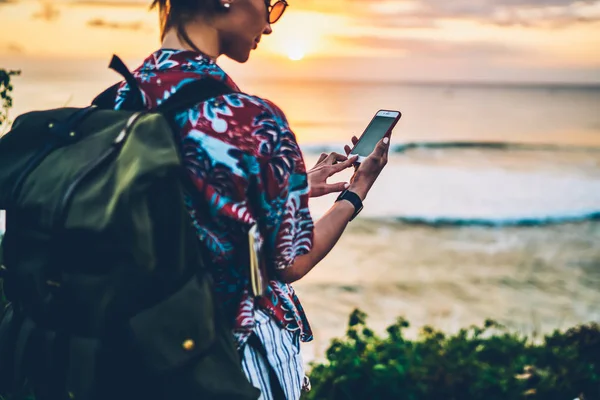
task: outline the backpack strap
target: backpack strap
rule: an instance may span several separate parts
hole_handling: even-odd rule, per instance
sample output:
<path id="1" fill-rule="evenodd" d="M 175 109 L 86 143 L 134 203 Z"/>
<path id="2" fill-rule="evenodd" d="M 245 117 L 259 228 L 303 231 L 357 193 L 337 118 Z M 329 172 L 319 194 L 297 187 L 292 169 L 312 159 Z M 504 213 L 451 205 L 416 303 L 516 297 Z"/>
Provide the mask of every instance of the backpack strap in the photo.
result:
<path id="1" fill-rule="evenodd" d="M 130 90 L 127 95 L 121 107 L 122 110 L 134 111 L 138 111 L 144 108 L 143 92 L 142 92 L 136 79 L 122 60 L 114 54 L 108 67 L 114 70 L 123 76 L 128 85 Z"/>
<path id="2" fill-rule="evenodd" d="M 134 76 L 122 60 L 114 54 L 109 64 L 109 68 L 114 70 L 124 78 L 130 89 L 120 109 L 130 111 L 136 111 L 144 109 L 143 93 L 137 81 Z M 98 106 L 99 108 L 110 109 L 114 108 L 116 96 L 121 83 L 121 81 L 106 90 L 99 95 L 93 100 L 92 104 Z"/>
<path id="3" fill-rule="evenodd" d="M 110 87 L 95 97 L 91 104 L 97 106 L 98 108 L 107 110 L 114 109 L 116 99 L 121 82 L 119 82 Z"/>
<path id="4" fill-rule="evenodd" d="M 213 78 L 204 78 L 185 85 L 176 91 L 176 93 L 153 110 L 164 114 L 170 118 L 178 111 L 182 111 L 206 100 L 226 94 L 234 93 L 236 92 L 223 82 Z M 121 108 L 121 109 L 131 111 L 138 111 L 144 109 L 143 93 L 138 82 L 122 60 L 114 54 L 108 67 L 120 74 L 131 89 L 128 94 Z M 123 82 L 119 82 L 110 87 L 97 96 L 91 103 L 102 109 L 113 109 L 114 107 L 119 88 Z"/>
<path id="5" fill-rule="evenodd" d="M 196 105 L 219 96 L 237 92 L 221 81 L 213 78 L 206 77 L 186 84 L 180 88 L 170 97 L 152 111 L 158 112 L 164 115 L 174 131 L 177 129 L 174 119 L 176 113 L 190 108 Z M 132 73 L 127 68 L 123 62 L 115 55 L 111 61 L 110 68 L 118 72 L 123 76 L 130 87 L 136 88 L 140 95 L 136 110 L 144 110 L 142 94 L 140 87 Z M 122 83 L 117 83 L 107 89 L 95 98 L 92 103 L 101 109 L 114 109 L 118 90 Z M 183 168 L 181 171 L 181 181 L 185 190 L 189 193 L 193 193 L 196 189 L 189 176 Z M 125 102 L 130 101 L 130 98 L 126 98 Z M 126 110 L 131 110 L 130 108 L 122 108 Z M 130 96 L 134 91 L 129 91 Z M 134 104 L 128 104 L 131 108 Z"/>
<path id="6" fill-rule="evenodd" d="M 213 78 L 202 78 L 202 79 L 194 81 L 185 85 L 179 89 L 169 98 L 156 108 L 156 111 L 166 115 L 171 116 L 178 111 L 182 111 L 197 104 L 222 95 L 236 93 L 233 89 L 223 82 Z"/>

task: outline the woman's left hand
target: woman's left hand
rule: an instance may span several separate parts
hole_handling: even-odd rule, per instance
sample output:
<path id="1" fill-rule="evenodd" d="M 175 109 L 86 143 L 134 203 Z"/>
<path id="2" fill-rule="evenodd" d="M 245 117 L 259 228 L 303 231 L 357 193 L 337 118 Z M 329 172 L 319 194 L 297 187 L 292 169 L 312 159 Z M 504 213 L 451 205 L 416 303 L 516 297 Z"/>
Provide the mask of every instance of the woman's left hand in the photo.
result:
<path id="1" fill-rule="evenodd" d="M 357 159 L 357 155 L 349 158 L 338 153 L 333 152 L 329 154 L 322 153 L 316 165 L 307 172 L 310 189 L 310 197 L 319 197 L 328 194 L 345 190 L 350 185 L 346 182 L 341 182 L 330 184 L 326 183 L 328 178 L 354 165 L 353 164 Z"/>

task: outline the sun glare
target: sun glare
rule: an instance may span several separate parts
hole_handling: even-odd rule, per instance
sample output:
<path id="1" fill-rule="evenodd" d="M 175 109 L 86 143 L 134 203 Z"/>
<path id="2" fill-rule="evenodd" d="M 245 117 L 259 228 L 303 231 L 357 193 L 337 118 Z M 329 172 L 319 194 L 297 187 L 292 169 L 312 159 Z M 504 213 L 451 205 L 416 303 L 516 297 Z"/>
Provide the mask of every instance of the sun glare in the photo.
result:
<path id="1" fill-rule="evenodd" d="M 340 28 L 343 18 L 324 14 L 316 11 L 301 11 L 289 9 L 284 16 L 273 28 L 274 34 L 265 39 L 262 50 L 273 55 L 281 56 L 293 61 L 297 61 L 311 57 L 330 53 L 330 49 L 328 46 L 327 36 L 340 31 L 333 28 Z M 303 29 L 303 27 L 310 27 L 310 29 Z"/>
<path id="2" fill-rule="evenodd" d="M 299 48 L 296 48 L 288 50 L 288 58 L 293 61 L 298 61 L 305 57 L 305 52 L 301 49 Z"/>

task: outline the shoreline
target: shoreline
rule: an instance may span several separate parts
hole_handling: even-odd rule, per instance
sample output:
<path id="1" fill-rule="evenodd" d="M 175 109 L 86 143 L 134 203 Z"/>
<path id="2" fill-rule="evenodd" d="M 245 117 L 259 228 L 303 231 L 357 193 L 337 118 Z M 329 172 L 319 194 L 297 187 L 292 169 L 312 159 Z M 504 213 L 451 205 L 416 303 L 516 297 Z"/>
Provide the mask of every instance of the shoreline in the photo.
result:
<path id="1" fill-rule="evenodd" d="M 330 255 L 305 278 L 294 285 L 312 327 L 315 340 L 301 344 L 305 365 L 315 360 L 322 361 L 331 339 L 345 335 L 349 315 L 355 307 L 368 313 L 367 325 L 380 334 L 401 315 L 412 324 L 406 333 L 413 339 L 424 325 L 431 325 L 450 334 L 473 324 L 481 324 L 488 318 L 496 320 L 511 330 L 534 336 L 588 322 L 600 322 L 600 293 L 596 289 L 600 284 L 600 220 L 554 225 L 515 227 L 490 227 L 409 225 L 398 222 L 357 219 L 348 229 Z"/>

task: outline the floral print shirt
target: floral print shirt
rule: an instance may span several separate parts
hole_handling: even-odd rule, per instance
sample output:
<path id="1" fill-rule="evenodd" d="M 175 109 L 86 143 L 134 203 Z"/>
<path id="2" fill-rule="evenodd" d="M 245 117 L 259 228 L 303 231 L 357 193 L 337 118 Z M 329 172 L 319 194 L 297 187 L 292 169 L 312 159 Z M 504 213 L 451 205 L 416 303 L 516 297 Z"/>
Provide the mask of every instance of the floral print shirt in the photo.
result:
<path id="1" fill-rule="evenodd" d="M 275 270 L 289 268 L 298 256 L 308 253 L 312 247 L 314 225 L 308 208 L 309 188 L 304 160 L 295 137 L 282 111 L 274 104 L 258 97 L 242 93 L 229 76 L 212 60 L 203 54 L 190 51 L 162 49 L 153 53 L 133 73 L 141 88 L 146 108 L 155 108 L 185 84 L 197 79 L 208 78 L 220 80 L 236 92 L 220 96 L 177 114 L 176 121 L 184 165 L 191 175 L 195 188 L 194 193 L 189 193 L 186 200 L 198 237 L 210 254 L 210 265 L 217 297 L 233 325 L 238 346 L 242 346 L 254 327 L 254 310 L 257 306 L 273 317 L 282 328 L 299 334 L 301 341 L 312 341 L 312 333 L 302 307 L 291 285 L 273 279 Z M 248 244 L 248 231 L 257 219 L 261 219 L 261 238 L 267 251 L 271 279 L 266 294 L 256 299 L 250 295 Z M 122 104 L 129 87 L 124 83 L 118 91 L 116 109 Z M 250 181 L 256 182 L 256 190 L 250 190 Z M 256 202 L 248 203 L 252 195 Z"/>

